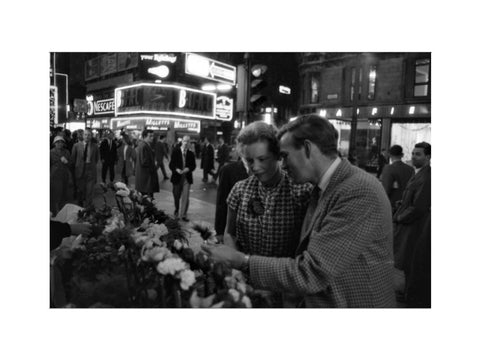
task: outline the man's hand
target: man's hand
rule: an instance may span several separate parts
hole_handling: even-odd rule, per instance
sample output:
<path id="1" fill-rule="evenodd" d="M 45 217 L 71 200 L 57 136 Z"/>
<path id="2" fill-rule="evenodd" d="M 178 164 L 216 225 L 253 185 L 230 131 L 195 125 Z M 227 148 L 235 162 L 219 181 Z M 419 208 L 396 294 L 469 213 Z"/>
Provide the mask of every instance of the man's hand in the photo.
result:
<path id="1" fill-rule="evenodd" d="M 215 262 L 224 262 L 231 267 L 236 269 L 240 269 L 245 259 L 245 254 L 241 252 L 237 251 L 230 247 L 223 245 L 207 245 L 205 244 L 201 246 L 202 250 L 206 252 L 211 260 Z"/>
<path id="2" fill-rule="evenodd" d="M 72 235 L 80 235 L 80 234 L 88 236 L 90 235 L 92 231 L 92 227 L 90 224 L 86 223 L 78 223 L 74 224 L 71 224 L 70 226 Z"/>
<path id="3" fill-rule="evenodd" d="M 183 173 L 187 173 L 191 170 L 187 167 L 185 167 L 182 172 Z"/>
<path id="4" fill-rule="evenodd" d="M 176 171 L 177 173 L 181 175 L 182 173 L 183 175 L 183 171 L 177 168 Z"/>

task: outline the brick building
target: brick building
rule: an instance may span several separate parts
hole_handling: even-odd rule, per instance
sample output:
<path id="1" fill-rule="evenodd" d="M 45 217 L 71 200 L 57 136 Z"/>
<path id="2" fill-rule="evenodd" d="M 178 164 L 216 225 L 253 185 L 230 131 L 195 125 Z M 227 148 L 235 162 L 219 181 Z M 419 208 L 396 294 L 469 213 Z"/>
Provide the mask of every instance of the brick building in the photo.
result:
<path id="1" fill-rule="evenodd" d="M 421 141 L 430 141 L 431 131 L 431 53 L 303 53 L 299 56 L 300 88 L 300 114 L 315 113 L 326 116 L 339 131 L 339 148 L 342 154 L 346 156 L 351 153 L 357 158 L 359 166 L 372 170 L 376 168 L 378 155 L 383 148 L 387 149 L 394 144 L 399 144 L 404 148 L 405 160 L 409 160 L 414 144 Z"/>

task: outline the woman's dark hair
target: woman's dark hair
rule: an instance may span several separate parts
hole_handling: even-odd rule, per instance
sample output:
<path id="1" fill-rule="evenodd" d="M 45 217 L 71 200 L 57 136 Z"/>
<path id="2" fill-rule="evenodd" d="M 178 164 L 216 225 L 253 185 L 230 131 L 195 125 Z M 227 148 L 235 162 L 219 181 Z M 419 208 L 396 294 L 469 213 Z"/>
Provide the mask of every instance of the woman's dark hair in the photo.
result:
<path id="1" fill-rule="evenodd" d="M 330 122 L 325 118 L 315 114 L 301 115 L 296 119 L 288 123 L 281 128 L 278 134 L 278 139 L 280 140 L 284 134 L 288 133 L 292 134 L 293 146 L 297 149 L 305 145 L 304 144 L 305 140 L 309 140 L 316 145 L 324 155 L 332 156 L 338 154 L 337 146 L 338 140 L 338 132 Z"/>
<path id="2" fill-rule="evenodd" d="M 252 144 L 261 141 L 266 141 L 268 144 L 268 148 L 271 153 L 278 157 L 280 152 L 279 142 L 277 136 L 278 128 L 261 121 L 257 121 L 250 124 L 241 130 L 237 138 L 237 142 L 239 146 Z"/>

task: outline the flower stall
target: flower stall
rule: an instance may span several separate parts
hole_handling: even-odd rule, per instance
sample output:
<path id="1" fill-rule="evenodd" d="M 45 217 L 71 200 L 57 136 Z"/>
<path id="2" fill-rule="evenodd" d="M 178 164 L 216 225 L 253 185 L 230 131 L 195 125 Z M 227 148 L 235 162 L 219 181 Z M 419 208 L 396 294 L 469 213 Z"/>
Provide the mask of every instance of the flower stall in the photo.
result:
<path id="1" fill-rule="evenodd" d="M 222 263 L 212 263 L 201 250 L 202 243 L 215 244 L 217 240 L 212 226 L 204 222 L 192 222 L 189 227 L 180 224 L 177 220 L 158 208 L 153 199 L 143 195 L 120 182 L 113 184 L 117 207 L 109 207 L 106 201 L 102 207 L 79 209 L 76 215 L 76 222 L 89 222 L 92 226 L 92 233 L 90 237 L 79 236 L 69 243 L 52 252 L 52 291 L 53 307 L 75 307 L 162 308 L 247 307 L 269 307 L 269 302 L 262 292 L 253 289 L 240 271 L 228 267 Z"/>

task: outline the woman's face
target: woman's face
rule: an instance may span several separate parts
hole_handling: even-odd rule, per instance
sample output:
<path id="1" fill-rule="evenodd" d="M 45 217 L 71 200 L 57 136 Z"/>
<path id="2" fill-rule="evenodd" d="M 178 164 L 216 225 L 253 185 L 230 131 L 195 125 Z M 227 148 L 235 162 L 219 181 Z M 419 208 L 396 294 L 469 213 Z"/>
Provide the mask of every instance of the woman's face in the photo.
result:
<path id="1" fill-rule="evenodd" d="M 65 144 L 61 141 L 57 141 L 55 144 L 56 149 L 62 149 L 64 145 Z"/>
<path id="2" fill-rule="evenodd" d="M 244 149 L 244 158 L 246 161 L 250 172 L 255 175 L 260 182 L 267 183 L 275 176 L 279 169 L 279 160 L 268 148 L 268 141 L 259 141 L 245 146 Z"/>

